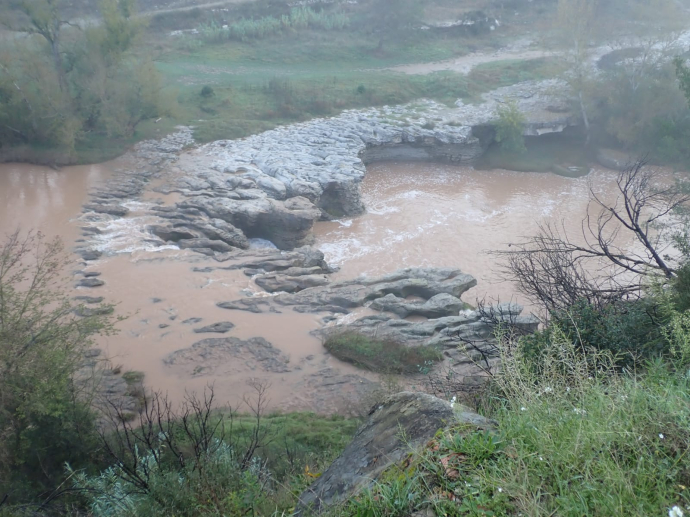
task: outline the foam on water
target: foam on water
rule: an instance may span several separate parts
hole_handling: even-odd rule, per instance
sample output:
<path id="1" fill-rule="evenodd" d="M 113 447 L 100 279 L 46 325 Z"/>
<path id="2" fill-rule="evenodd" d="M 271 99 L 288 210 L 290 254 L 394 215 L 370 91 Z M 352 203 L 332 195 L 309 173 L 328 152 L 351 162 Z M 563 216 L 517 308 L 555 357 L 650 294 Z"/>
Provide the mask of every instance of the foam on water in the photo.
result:
<path id="1" fill-rule="evenodd" d="M 430 266 L 457 267 L 477 277 L 479 284 L 490 296 L 508 299 L 515 291 L 496 276 L 496 259 L 485 253 L 490 250 L 506 249 L 510 243 L 535 234 L 539 223 L 550 222 L 564 223 L 573 236 L 581 236 L 580 220 L 586 213 L 590 187 L 610 195 L 615 184 L 616 172 L 594 170 L 589 177 L 573 179 L 547 174 L 504 171 L 477 171 L 472 168 L 419 163 L 411 164 L 384 163 L 370 166 L 362 184 L 362 197 L 367 211 L 346 226 L 336 222 L 321 222 L 316 224 L 317 245 L 324 253 L 328 262 L 341 267 L 340 278 L 349 278 L 363 274 L 381 275 L 403 267 Z"/>

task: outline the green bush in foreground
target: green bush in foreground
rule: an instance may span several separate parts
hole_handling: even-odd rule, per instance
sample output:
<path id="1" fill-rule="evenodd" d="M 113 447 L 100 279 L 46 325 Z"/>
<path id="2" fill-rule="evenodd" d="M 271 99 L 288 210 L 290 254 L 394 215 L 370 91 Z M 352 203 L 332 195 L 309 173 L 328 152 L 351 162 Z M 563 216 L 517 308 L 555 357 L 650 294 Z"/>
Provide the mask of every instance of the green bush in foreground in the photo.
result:
<path id="1" fill-rule="evenodd" d="M 328 337 L 324 344 L 325 348 L 337 358 L 376 372 L 401 374 L 406 373 L 419 373 L 419 367 L 429 362 L 439 361 L 442 356 L 438 348 L 426 346 L 412 347 L 390 340 L 383 340 L 371 338 L 355 332 L 346 332 Z"/>
<path id="2" fill-rule="evenodd" d="M 542 358 L 544 367 L 535 372 L 520 343 L 514 343 L 503 351 L 504 369 L 494 380 L 492 395 L 486 399 L 488 414 L 499 422 L 495 433 L 469 432 L 465 429 L 452 429 L 442 432 L 418 456 L 386 472 L 374 488 L 333 513 L 339 515 L 401 516 L 429 508 L 437 515 L 612 516 L 664 516 L 675 506 L 685 509 L 690 503 L 690 376 L 685 370 L 676 372 L 660 361 L 652 363 L 644 375 L 617 372 L 609 355 L 601 353 L 595 357 L 583 357 L 570 339 L 554 331 L 548 348 Z"/>

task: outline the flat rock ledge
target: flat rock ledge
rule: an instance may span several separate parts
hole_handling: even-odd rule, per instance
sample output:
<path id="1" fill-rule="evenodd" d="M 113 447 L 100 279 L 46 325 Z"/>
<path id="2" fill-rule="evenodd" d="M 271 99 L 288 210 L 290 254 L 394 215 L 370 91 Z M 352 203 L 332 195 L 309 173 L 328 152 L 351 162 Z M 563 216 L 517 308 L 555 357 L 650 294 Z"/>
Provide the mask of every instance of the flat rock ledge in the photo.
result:
<path id="1" fill-rule="evenodd" d="M 249 248 L 251 238 L 267 239 L 280 249 L 289 250 L 313 243 L 312 229 L 315 221 L 357 215 L 365 210 L 359 189 L 368 163 L 381 160 L 416 160 L 471 163 L 482 155 L 493 140 L 497 108 L 508 102 L 514 102 L 525 116 L 524 134 L 535 135 L 559 131 L 578 122 L 563 99 L 554 98 L 553 92 L 564 90 L 564 85 L 557 80 L 516 84 L 484 94 L 482 104 L 470 105 L 459 101 L 452 107 L 426 100 L 400 106 L 345 111 L 339 116 L 281 127 L 239 140 L 220 140 L 186 151 L 193 143 L 192 130 L 185 127 L 159 141 L 147 141 L 136 145 L 131 154 L 136 164 L 118 172 L 108 185 L 92 193 L 90 202 L 84 205 L 84 220 L 95 223 L 85 229 L 84 236 L 98 241 L 98 235 L 113 218 L 128 217 L 133 204 L 154 178 L 164 181 L 153 189 L 162 194 L 177 193 L 183 198 L 173 206 L 152 206 L 146 223 L 151 236 L 149 244 L 161 246 L 172 244 L 211 256 Z M 79 251 L 95 258 L 91 247 Z M 306 278 L 303 283 L 318 281 Z"/>
<path id="2" fill-rule="evenodd" d="M 281 249 L 292 249 L 312 242 L 312 226 L 315 221 L 360 214 L 364 211 L 359 188 L 369 162 L 384 160 L 416 160 L 471 163 L 482 155 L 494 138 L 493 125 L 497 108 L 506 102 L 513 101 L 525 115 L 524 134 L 535 135 L 560 131 L 577 122 L 565 105 L 550 94 L 562 84 L 554 80 L 518 84 L 485 94 L 483 104 L 466 105 L 459 101 L 454 108 L 426 100 L 402 106 L 346 111 L 336 117 L 285 126 L 240 140 L 221 140 L 200 147 L 178 164 L 182 173 L 166 192 L 178 192 L 186 198 L 177 205 L 176 217 L 169 213 L 166 217 L 175 219 L 167 229 L 155 228 L 153 232 L 166 240 L 175 240 L 174 229 L 194 227 L 188 238 L 198 238 L 203 234 L 214 240 L 202 227 L 216 226 L 215 221 L 222 221 L 247 236 L 267 239 Z M 244 247 L 231 240 L 220 237 L 229 246 Z M 223 251 L 212 246 L 202 246 L 215 251 Z"/>
<path id="3" fill-rule="evenodd" d="M 484 383 L 486 379 L 485 372 L 477 365 L 480 361 L 484 367 L 494 367 L 499 362 L 498 351 L 495 346 L 495 334 L 497 323 L 509 325 L 526 333 L 536 331 L 539 322 L 535 316 L 521 314 L 524 308 L 510 302 L 475 310 L 460 298 L 478 283 L 474 277 L 454 268 L 407 268 L 379 277 L 364 276 L 351 280 L 330 282 L 328 268 L 320 251 L 304 247 L 290 252 L 274 250 L 250 250 L 232 255 L 218 268 L 241 269 L 261 287 L 270 292 L 217 303 L 219 308 L 256 313 L 281 313 L 287 310 L 303 313 L 321 314 L 322 326 L 313 333 L 323 339 L 340 333 L 353 332 L 377 339 L 394 341 L 408 347 L 433 346 L 442 351 L 447 365 L 455 371 L 458 384 L 470 390 Z"/>
<path id="4" fill-rule="evenodd" d="M 491 430 L 495 423 L 457 404 L 453 408 L 448 402 L 427 394 L 407 392 L 394 395 L 381 404 L 372 409 L 366 422 L 360 427 L 352 441 L 326 471 L 300 495 L 297 514 L 317 512 L 328 506 L 344 501 L 358 492 L 373 485 L 376 480 L 387 468 L 403 460 L 406 456 L 432 439 L 438 430 L 460 424 L 466 424 L 469 429 Z"/>

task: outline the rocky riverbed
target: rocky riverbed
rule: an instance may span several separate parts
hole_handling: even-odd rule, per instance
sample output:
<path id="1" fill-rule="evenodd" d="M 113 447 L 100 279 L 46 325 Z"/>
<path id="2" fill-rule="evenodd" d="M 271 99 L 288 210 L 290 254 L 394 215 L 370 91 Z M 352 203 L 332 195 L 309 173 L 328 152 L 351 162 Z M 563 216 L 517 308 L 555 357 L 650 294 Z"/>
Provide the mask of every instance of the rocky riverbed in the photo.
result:
<path id="1" fill-rule="evenodd" d="M 232 378 L 239 382 L 249 376 L 264 376 L 277 384 L 278 407 L 326 412 L 348 408 L 377 387 L 377 376 L 358 371 L 331 358 L 321 349 L 318 341 L 333 333 L 352 330 L 372 336 L 390 338 L 409 346 L 436 345 L 444 349 L 445 368 L 451 367 L 469 387 L 481 382 L 482 370 L 475 365 L 477 352 L 483 357 L 491 351 L 492 318 L 468 305 L 461 296 L 477 282 L 472 276 L 456 268 L 407 268 L 379 277 L 337 278 L 321 251 L 312 247 L 314 223 L 365 212 L 360 187 L 368 163 L 389 159 L 435 161 L 469 164 L 481 156 L 493 139 L 492 123 L 498 106 L 513 101 L 527 117 L 524 131 L 528 136 L 561 131 L 576 120 L 551 93 L 562 85 L 555 81 L 519 84 L 486 94 L 482 104 L 467 105 L 460 102 L 453 108 L 426 101 L 404 106 L 345 112 L 337 117 L 288 126 L 236 141 L 220 141 L 195 148 L 191 130 L 187 127 L 161 140 L 139 143 L 105 186 L 93 191 L 81 217 L 82 235 L 77 250 L 84 263 L 74 285 L 92 297 L 123 295 L 113 283 L 130 282 L 113 263 L 126 254 L 141 263 L 177 263 L 179 274 L 169 280 L 169 292 L 185 292 L 188 277 L 203 286 L 227 285 L 212 291 L 196 313 L 179 314 L 179 308 L 154 298 L 156 317 L 146 317 L 127 330 L 131 339 L 156 339 L 159 374 L 146 378 L 153 388 L 162 377 L 184 379 L 184 389 Z M 287 350 L 275 344 L 276 327 L 303 320 L 309 349 Z M 521 307 L 505 303 L 491 312 L 529 329 L 535 327 L 536 319 L 520 316 Z M 141 359 L 154 357 L 153 352 L 128 345 L 127 351 Z M 254 318 L 251 332 L 235 325 L 239 318 Z M 476 343 L 471 353 L 457 345 L 469 341 Z M 301 394 L 289 401 L 283 395 L 286 390 Z M 230 383 L 225 394 L 237 389 L 237 383 Z M 210 335 L 190 340 L 189 333 Z M 128 358 L 127 367 L 137 364 L 136 358 Z M 179 322 L 190 328 L 182 335 Z M 170 351 L 170 343 L 182 345 Z"/>

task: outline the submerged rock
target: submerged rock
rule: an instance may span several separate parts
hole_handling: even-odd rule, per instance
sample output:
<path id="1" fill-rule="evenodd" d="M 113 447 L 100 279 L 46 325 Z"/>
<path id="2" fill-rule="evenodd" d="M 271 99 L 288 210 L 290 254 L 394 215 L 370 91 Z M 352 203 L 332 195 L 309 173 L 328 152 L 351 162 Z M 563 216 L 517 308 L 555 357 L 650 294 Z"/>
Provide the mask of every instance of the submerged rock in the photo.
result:
<path id="1" fill-rule="evenodd" d="M 105 285 L 104 281 L 97 278 L 90 277 L 88 278 L 83 278 L 77 283 L 77 287 L 87 287 L 91 288 Z"/>
<path id="2" fill-rule="evenodd" d="M 168 355 L 164 361 L 166 365 L 173 367 L 181 367 L 185 369 L 191 369 L 192 376 L 207 375 L 214 373 L 225 374 L 235 373 L 246 369 L 255 370 L 259 369 L 266 372 L 283 373 L 290 371 L 288 367 L 289 358 L 265 339 L 261 338 L 254 338 L 243 340 L 233 337 L 208 338 L 194 344 L 189 348 L 178 350 Z"/>
<path id="3" fill-rule="evenodd" d="M 230 322 L 219 322 L 207 326 L 195 329 L 194 330 L 195 333 L 227 333 L 236 326 Z"/>

